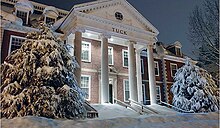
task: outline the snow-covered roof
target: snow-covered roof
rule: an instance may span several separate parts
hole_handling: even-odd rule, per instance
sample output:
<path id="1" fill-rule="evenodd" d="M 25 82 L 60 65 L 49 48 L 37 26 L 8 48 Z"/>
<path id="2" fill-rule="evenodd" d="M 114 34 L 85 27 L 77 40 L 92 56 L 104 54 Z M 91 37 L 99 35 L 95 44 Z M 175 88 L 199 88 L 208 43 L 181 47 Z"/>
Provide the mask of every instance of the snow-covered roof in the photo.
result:
<path id="1" fill-rule="evenodd" d="M 50 15 L 57 17 L 59 16 L 59 14 L 56 8 L 52 6 L 49 6 L 45 7 L 45 8 L 43 12 L 43 14 Z"/>
<path id="2" fill-rule="evenodd" d="M 53 30 L 59 29 L 58 28 L 64 20 L 66 18 L 64 17 L 56 21 L 53 25 Z"/>
<path id="3" fill-rule="evenodd" d="M 34 7 L 32 3 L 28 0 L 17 0 L 19 1 L 15 4 L 15 8 L 21 8 L 26 10 L 31 11 L 32 14 L 34 10 Z"/>
<path id="4" fill-rule="evenodd" d="M 6 20 L 11 22 L 17 25 L 22 25 L 23 22 L 22 19 L 21 19 L 14 15 L 6 12 L 2 10 L 0 10 L 2 12 L 0 14 L 3 20 Z"/>

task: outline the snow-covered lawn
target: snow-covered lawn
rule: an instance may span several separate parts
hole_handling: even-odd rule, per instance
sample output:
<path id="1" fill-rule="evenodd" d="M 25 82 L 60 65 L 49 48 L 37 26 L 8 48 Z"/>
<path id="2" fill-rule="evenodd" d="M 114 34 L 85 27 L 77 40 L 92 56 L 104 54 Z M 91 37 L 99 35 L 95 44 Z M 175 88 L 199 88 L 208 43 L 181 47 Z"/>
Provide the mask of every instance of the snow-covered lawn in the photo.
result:
<path id="1" fill-rule="evenodd" d="M 49 119 L 41 117 L 35 117 L 31 116 L 23 117 L 19 117 L 11 119 L 1 119 L 2 128 L 218 128 L 219 126 L 219 113 L 215 112 L 211 113 L 199 114 L 186 114 L 164 115 L 144 115 L 136 117 L 120 117 L 109 119 L 105 119 L 83 120 L 77 121 L 69 120 L 65 120 Z"/>

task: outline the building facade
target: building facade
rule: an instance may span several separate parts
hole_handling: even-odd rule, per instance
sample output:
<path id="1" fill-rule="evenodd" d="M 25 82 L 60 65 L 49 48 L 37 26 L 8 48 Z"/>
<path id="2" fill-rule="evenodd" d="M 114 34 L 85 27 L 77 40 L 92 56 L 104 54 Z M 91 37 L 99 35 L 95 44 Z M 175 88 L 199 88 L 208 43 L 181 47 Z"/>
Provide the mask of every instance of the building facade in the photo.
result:
<path id="1" fill-rule="evenodd" d="M 38 31 L 35 27 L 36 21 L 42 21 L 49 24 L 53 24 L 53 28 L 56 34 L 72 47 L 70 54 L 74 55 L 80 66 L 75 72 L 77 80 L 81 87 L 87 94 L 86 99 L 91 103 L 104 103 L 108 102 L 113 103 L 115 99 L 128 103 L 130 98 L 143 104 L 154 104 L 161 101 L 171 103 L 172 97 L 170 90 L 176 70 L 182 66 L 185 60 L 181 51 L 181 43 L 177 41 L 173 45 L 165 46 L 157 40 L 158 30 L 146 19 L 130 4 L 125 0 L 102 0 L 76 5 L 69 11 L 62 10 L 57 8 L 26 0 L 2 0 L 1 3 L 1 53 L 1 62 L 14 50 L 20 47 L 25 39 L 26 33 L 30 31 Z"/>

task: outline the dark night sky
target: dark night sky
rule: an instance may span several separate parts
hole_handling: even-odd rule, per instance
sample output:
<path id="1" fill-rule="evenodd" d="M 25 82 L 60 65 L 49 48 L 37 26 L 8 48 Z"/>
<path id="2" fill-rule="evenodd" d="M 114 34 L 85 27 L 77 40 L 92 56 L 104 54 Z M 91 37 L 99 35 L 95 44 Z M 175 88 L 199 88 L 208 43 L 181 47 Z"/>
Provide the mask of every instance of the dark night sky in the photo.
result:
<path id="1" fill-rule="evenodd" d="M 201 6 L 204 0 L 126 0 L 132 5 L 148 20 L 158 29 L 160 33 L 158 37 L 159 41 L 166 43 L 164 44 L 169 44 L 173 43 L 177 40 L 181 42 L 183 46 L 182 49 L 185 54 L 191 56 L 189 57 L 193 57 L 192 52 L 192 44 L 188 41 L 187 36 L 188 28 L 189 16 L 192 11 L 196 5 Z M 32 0 L 34 1 L 45 4 L 57 7 L 62 9 L 69 10 L 71 9 L 73 5 L 86 2 L 92 1 L 94 0 Z"/>

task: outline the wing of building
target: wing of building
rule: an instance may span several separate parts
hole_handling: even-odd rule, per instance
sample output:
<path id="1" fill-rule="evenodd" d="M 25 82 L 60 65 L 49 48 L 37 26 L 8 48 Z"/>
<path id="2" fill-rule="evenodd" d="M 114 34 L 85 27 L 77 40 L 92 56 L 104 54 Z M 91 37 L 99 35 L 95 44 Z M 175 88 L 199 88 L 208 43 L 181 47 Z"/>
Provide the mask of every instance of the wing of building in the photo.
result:
<path id="1" fill-rule="evenodd" d="M 143 104 L 153 104 L 162 101 L 171 103 L 172 99 L 170 92 L 170 88 L 173 82 L 173 77 L 178 69 L 184 64 L 185 58 L 181 51 L 182 44 L 178 41 L 168 46 L 163 45 L 163 43 L 157 41 L 158 30 L 130 4 L 125 0 L 101 0 L 75 5 L 69 12 L 58 8 L 38 3 L 26 0 L 1 0 L 1 35 L 0 39 L 1 45 L 1 62 L 14 50 L 21 47 L 22 43 L 25 39 L 26 33 L 30 31 L 38 31 L 35 27 L 37 22 L 41 21 L 52 24 L 56 34 L 62 38 L 67 43 L 72 46 L 71 54 L 76 57 L 80 67 L 75 73 L 78 82 L 83 90 L 88 93 L 87 100 L 91 103 L 103 103 L 107 102 L 114 103 L 114 98 L 127 103 L 130 98 Z"/>

